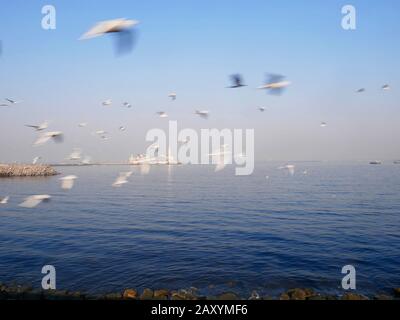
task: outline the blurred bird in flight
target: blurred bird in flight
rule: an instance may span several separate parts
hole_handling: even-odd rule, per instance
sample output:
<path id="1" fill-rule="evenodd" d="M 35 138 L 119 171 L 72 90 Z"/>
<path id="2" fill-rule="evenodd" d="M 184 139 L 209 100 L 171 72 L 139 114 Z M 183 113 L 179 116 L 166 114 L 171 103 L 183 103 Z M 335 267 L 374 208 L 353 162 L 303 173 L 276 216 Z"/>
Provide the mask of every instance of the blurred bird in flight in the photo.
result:
<path id="1" fill-rule="evenodd" d="M 288 82 L 290 81 L 284 81 L 285 77 L 281 75 L 267 74 L 267 79 L 264 85 L 261 86 L 257 88 L 259 89 L 268 90 L 272 94 L 278 95 L 282 94 L 283 90 L 292 83 Z"/>
<path id="2" fill-rule="evenodd" d="M 247 85 L 243 84 L 243 79 L 241 75 L 239 74 L 235 74 L 230 76 L 232 84 L 232 85 L 226 88 L 231 88 L 231 89 L 244 87 Z"/>
<path id="3" fill-rule="evenodd" d="M 128 20 L 124 18 L 104 21 L 98 23 L 84 34 L 81 36 L 80 40 L 85 40 L 90 39 L 101 36 L 107 34 L 115 34 L 116 42 L 116 46 L 115 46 L 117 54 L 122 54 L 130 52 L 133 48 L 135 41 L 135 30 L 132 28 L 140 22 L 133 20 Z"/>
<path id="4" fill-rule="evenodd" d="M 59 131 L 54 131 L 56 132 L 47 132 L 43 134 L 38 138 L 34 144 L 35 145 L 41 145 L 46 143 L 52 139 L 56 142 L 59 143 L 63 141 L 63 133 Z"/>
<path id="5" fill-rule="evenodd" d="M 60 178 L 61 182 L 61 188 L 65 190 L 69 190 L 72 189 L 75 181 L 78 177 L 74 175 L 71 175 Z"/>
<path id="6" fill-rule="evenodd" d="M 48 127 L 48 123 L 46 122 L 43 123 L 38 125 L 24 125 L 27 127 L 33 128 L 37 131 L 42 131 L 47 129 Z"/>
<path id="7" fill-rule="evenodd" d="M 34 195 L 28 197 L 19 205 L 20 207 L 29 208 L 33 208 L 43 202 L 47 202 L 50 201 L 51 197 L 52 196 L 46 195 Z"/>

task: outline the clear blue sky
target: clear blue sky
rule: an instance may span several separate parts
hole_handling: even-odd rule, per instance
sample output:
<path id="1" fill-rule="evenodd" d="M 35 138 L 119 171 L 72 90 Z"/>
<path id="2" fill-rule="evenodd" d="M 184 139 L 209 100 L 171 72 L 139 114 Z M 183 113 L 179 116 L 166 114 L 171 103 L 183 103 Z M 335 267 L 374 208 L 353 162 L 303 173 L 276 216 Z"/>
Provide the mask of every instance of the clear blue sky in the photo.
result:
<path id="1" fill-rule="evenodd" d="M 11 97 L 25 102 L 12 108 L 0 110 L 0 161 L 29 161 L 39 154 L 49 161 L 61 161 L 77 146 L 97 160 L 124 160 L 132 153 L 141 153 L 146 145 L 144 138 L 148 129 L 165 126 L 166 121 L 156 117 L 155 112 L 163 110 L 178 121 L 180 127 L 252 128 L 256 130 L 256 160 L 314 160 L 387 159 L 400 158 L 399 137 L 400 45 L 398 39 L 400 32 L 400 2 L 396 0 L 347 1 L 327 0 L 291 0 L 271 1 L 265 0 L 231 1 L 223 0 L 124 1 L 72 0 L 54 1 L 14 0 L 1 3 L 0 35 L 3 45 L 3 54 L 0 58 L 0 98 Z M 122 17 L 140 20 L 138 43 L 131 54 L 120 57 L 114 55 L 112 39 L 108 36 L 86 41 L 78 41 L 79 37 L 98 21 Z M 51 120 L 51 129 L 65 131 L 66 139 L 63 145 L 50 144 L 37 148 L 32 147 L 36 135 L 23 124 L 38 123 Z M 286 75 L 293 84 L 283 96 L 277 97 L 255 90 L 263 82 L 266 71 Z M 341 7 L 348 3 L 357 8 L 357 31 L 346 31 L 341 28 Z M 57 30 L 46 31 L 41 28 L 41 7 L 47 4 L 55 5 L 57 12 Z M 238 90 L 227 90 L 228 75 L 241 72 L 249 87 Z M 112 138 L 103 143 L 89 133 L 100 129 L 109 131 Z M 211 117 L 207 122 L 193 116 L 194 109 L 205 109 L 211 111 Z M 108 110 L 100 105 L 102 100 L 112 98 L 116 105 Z M 178 92 L 178 99 L 173 103 L 166 97 L 171 90 Z M 379 87 L 388 82 L 392 87 L 391 92 L 382 92 Z M 119 106 L 127 100 L 134 106 L 130 111 Z M 353 92 L 362 86 L 368 90 L 359 96 Z M 79 122 L 89 122 L 89 128 L 77 129 Z M 263 115 L 256 110 L 257 106 L 268 107 Z M 120 125 L 128 127 L 125 133 L 117 132 Z M 319 128 L 322 121 L 328 122 L 328 128 Z"/>

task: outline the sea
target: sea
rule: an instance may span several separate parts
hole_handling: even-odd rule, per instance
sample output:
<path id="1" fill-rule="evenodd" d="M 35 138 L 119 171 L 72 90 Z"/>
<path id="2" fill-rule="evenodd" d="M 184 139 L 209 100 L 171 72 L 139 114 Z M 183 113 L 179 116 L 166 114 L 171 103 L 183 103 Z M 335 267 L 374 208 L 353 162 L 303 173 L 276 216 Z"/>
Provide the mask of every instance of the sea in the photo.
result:
<path id="1" fill-rule="evenodd" d="M 294 175 L 278 168 L 286 163 L 264 162 L 256 164 L 254 173 L 249 176 L 235 176 L 235 167 L 229 166 L 223 171 L 215 172 L 214 167 L 197 165 L 153 166 L 148 175 L 142 175 L 136 166 L 83 166 L 57 167 L 60 176 L 33 178 L 0 178 L 0 197 L 11 196 L 8 204 L 0 205 L 0 282 L 11 284 L 28 284 L 40 289 L 43 275 L 41 271 L 44 264 L 56 267 L 57 289 L 79 291 L 96 294 L 122 291 L 127 288 L 180 289 L 196 288 L 201 294 L 208 295 L 229 291 L 245 297 L 255 290 L 260 294 L 274 296 L 289 288 L 305 287 L 329 294 L 342 293 L 343 266 L 355 267 L 357 291 L 364 294 L 388 293 L 395 287 L 400 287 L 400 166 L 389 162 L 376 166 L 361 162 L 306 162 L 292 163 L 297 167 Z M 18 206 L 27 196 L 49 194 L 52 200 L 30 209 Z M 60 177 L 72 174 L 78 177 L 72 190 L 61 190 Z M 111 186 L 120 173 L 134 170 L 128 183 L 119 188 Z"/>

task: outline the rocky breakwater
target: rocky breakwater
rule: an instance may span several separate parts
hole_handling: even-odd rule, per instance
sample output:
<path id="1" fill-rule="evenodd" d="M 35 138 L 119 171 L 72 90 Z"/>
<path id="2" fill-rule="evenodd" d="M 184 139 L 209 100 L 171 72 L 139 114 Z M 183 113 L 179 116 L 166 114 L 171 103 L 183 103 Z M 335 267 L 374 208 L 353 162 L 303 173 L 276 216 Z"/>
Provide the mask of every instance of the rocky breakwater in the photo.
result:
<path id="1" fill-rule="evenodd" d="M 36 177 L 53 176 L 59 174 L 55 169 L 48 165 L 38 165 L 16 164 L 0 164 L 0 178 L 3 177 Z"/>

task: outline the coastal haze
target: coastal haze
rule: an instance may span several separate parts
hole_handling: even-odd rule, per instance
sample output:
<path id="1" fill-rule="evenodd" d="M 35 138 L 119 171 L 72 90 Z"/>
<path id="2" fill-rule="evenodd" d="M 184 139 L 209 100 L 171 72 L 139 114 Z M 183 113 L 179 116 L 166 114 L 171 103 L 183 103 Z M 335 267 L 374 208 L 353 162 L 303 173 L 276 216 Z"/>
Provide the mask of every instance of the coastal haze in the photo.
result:
<path id="1" fill-rule="evenodd" d="M 250 1 L 234 3 L 230 1 L 148 1 L 144 3 L 133 1 L 116 1 L 109 3 L 94 1 L 52 1 L 56 9 L 56 30 L 42 30 L 41 2 L 18 0 L 2 4 L 2 11 L 7 12 L 0 23 L 3 52 L 0 62 L 1 96 L 24 101 L 14 107 L 1 109 L 0 162 L 29 162 L 39 154 L 46 163 L 62 162 L 74 148 L 81 148 L 96 161 L 126 161 L 130 154 L 142 153 L 148 144 L 145 140 L 146 132 L 152 128 L 167 128 L 166 122 L 156 116 L 157 111 L 166 111 L 171 120 L 177 120 L 179 128 L 254 128 L 256 137 L 256 160 L 392 160 L 400 157 L 397 138 L 400 134 L 398 100 L 400 46 L 396 40 L 399 32 L 398 13 L 400 4 L 396 1 L 351 1 L 357 10 L 357 30 L 345 31 L 341 25 L 342 1 Z M 96 22 L 119 17 L 138 19 L 136 44 L 133 53 L 116 58 L 112 48 L 113 38 L 94 39 L 89 42 L 78 41 L 79 37 Z M 23 125 L 41 123 L 48 120 L 51 129 L 65 132 L 65 144 L 31 148 L 36 136 Z M 293 84 L 283 96 L 269 96 L 255 89 L 265 80 L 265 72 L 285 74 Z M 232 92 L 225 88 L 229 83 L 229 74 L 242 73 L 247 87 Z M 102 144 L 89 133 L 98 130 L 110 132 L 110 140 Z M 205 122 L 193 115 L 197 109 L 210 111 L 210 119 Z M 382 93 L 381 86 L 389 82 L 393 90 Z M 173 90 L 179 97 L 173 102 L 166 96 Z M 112 107 L 102 107 L 101 102 L 112 98 Z M 88 128 L 77 130 L 77 124 L 87 122 Z M 133 105 L 130 109 L 121 107 L 125 100 Z M 266 111 L 260 115 L 256 107 L 265 107 Z M 328 126 L 321 131 L 320 122 L 327 122 Z M 360 88 L 367 88 L 361 95 L 354 92 Z M 121 125 L 127 127 L 124 133 L 117 131 Z"/>
<path id="2" fill-rule="evenodd" d="M 400 45 L 398 41 L 400 2 L 352 0 L 357 19 L 356 30 L 345 30 L 342 25 L 342 1 L 177 1 L 51 1 L 56 13 L 56 29 L 42 29 L 43 1 L 16 1 L 0 4 L 4 14 L 0 22 L 0 160 L 0 282 L 32 285 L 40 289 L 43 265 L 51 265 L 57 268 L 57 289 L 102 294 L 132 288 L 142 290 L 146 288 L 175 290 L 195 287 L 199 295 L 213 298 L 221 292 L 233 292 L 242 298 L 256 294 L 277 298 L 284 290 L 307 287 L 325 294 L 342 295 L 342 267 L 351 265 L 357 269 L 357 292 L 371 297 L 379 293 L 390 294 L 400 285 L 399 260 L 400 161 L 399 136 Z M 178 130 L 229 129 L 254 130 L 254 156 L 249 148 L 234 151 L 235 158 L 248 158 L 251 174 L 239 177 L 235 171 L 238 165 L 189 165 L 170 161 L 169 154 L 156 163 L 134 155 L 144 154 L 153 141 L 146 141 L 146 134 L 155 129 L 163 129 L 167 137 L 171 121 L 177 121 Z M 118 41 L 121 31 L 90 39 L 96 22 L 125 17 L 135 34 L 132 49 L 119 55 Z M 225 151 L 224 146 L 219 150 L 209 150 L 219 158 Z"/>

